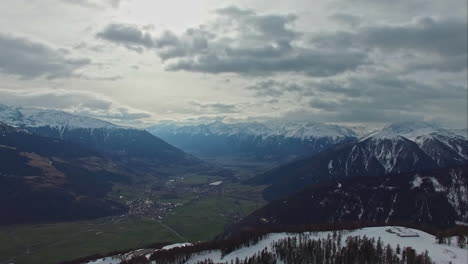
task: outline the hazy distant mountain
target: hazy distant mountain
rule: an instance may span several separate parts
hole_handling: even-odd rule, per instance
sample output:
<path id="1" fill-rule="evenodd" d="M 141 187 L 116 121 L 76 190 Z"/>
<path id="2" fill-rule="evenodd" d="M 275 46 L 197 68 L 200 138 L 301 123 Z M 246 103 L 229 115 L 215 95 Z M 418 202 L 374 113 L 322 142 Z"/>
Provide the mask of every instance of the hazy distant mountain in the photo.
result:
<path id="1" fill-rule="evenodd" d="M 228 156 L 255 159 L 287 160 L 295 157 L 319 152 L 335 144 L 352 141 L 356 138 L 356 134 L 350 129 L 334 125 L 329 125 L 317 123 L 296 123 L 290 122 L 260 123 L 256 122 L 248 123 L 238 123 L 230 124 L 217 121 L 207 124 L 192 125 L 164 124 L 157 125 L 147 128 L 149 132 L 186 151 L 198 155 L 208 157 Z"/>
<path id="2" fill-rule="evenodd" d="M 308 185 L 328 179 L 339 179 L 347 177 L 373 177 L 391 174 L 458 166 L 463 166 L 467 163 L 468 140 L 463 137 L 448 130 L 423 122 L 407 122 L 392 124 L 379 131 L 366 136 L 353 143 L 339 145 L 334 148 L 298 161 L 290 163 L 272 170 L 253 179 L 252 182 L 272 185 L 264 191 L 265 197 L 269 199 L 281 198 L 298 191 Z"/>
<path id="3" fill-rule="evenodd" d="M 422 172 L 415 172 L 389 175 L 380 177 L 363 177 L 345 178 L 338 180 L 330 180 L 309 187 L 286 198 L 274 201 L 248 216 L 230 230 L 236 234 L 239 230 L 271 225 L 299 225 L 361 222 L 382 224 L 399 222 L 418 224 L 429 224 L 439 226 L 451 226 L 457 221 L 467 222 L 468 218 L 468 172 L 466 166 L 446 169 L 438 169 Z"/>
<path id="4" fill-rule="evenodd" d="M 0 219 L 0 224 L 19 223 L 42 221 L 56 221 L 100 217 L 124 212 L 126 207 L 107 200 L 105 194 L 111 190 L 113 183 L 117 182 L 126 183 L 131 181 L 130 174 L 118 164 L 96 152 L 76 144 L 65 142 L 61 140 L 41 136 L 0 123 L 0 211 L 4 213 Z"/>

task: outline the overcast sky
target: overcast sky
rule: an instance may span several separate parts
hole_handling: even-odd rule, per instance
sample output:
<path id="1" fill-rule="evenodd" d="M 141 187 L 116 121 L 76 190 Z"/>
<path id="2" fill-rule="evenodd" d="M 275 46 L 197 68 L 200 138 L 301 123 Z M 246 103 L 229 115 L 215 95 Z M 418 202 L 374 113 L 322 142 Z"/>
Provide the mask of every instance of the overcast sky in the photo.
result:
<path id="1" fill-rule="evenodd" d="M 275 118 L 349 124 L 375 124 L 412 119 L 437 121 L 458 127 L 467 127 L 467 0 L 298 0 L 289 1 L 275 0 L 169 0 L 10 0 L 0 2 L 0 103 L 30 107 L 53 108 L 109 120 L 119 124 L 142 126 L 164 120 L 259 120 Z"/>

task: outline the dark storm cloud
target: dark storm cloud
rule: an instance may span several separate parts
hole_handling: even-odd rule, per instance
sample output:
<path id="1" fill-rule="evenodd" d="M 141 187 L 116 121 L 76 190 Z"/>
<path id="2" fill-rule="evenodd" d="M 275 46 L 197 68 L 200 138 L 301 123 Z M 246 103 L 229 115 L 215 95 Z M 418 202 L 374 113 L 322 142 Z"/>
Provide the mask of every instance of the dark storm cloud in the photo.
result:
<path id="1" fill-rule="evenodd" d="M 378 26 L 365 28 L 357 37 L 359 42 L 370 46 L 388 50 L 405 49 L 429 52 L 434 52 L 441 55 L 450 56 L 462 55 L 467 53 L 467 24 L 466 20 L 458 20 L 454 19 L 444 20 L 436 20 L 428 17 L 419 20 L 415 23 L 399 26 Z"/>
<path id="2" fill-rule="evenodd" d="M 169 31 L 166 31 L 160 36 L 155 39 L 155 45 L 157 49 L 159 57 L 164 61 L 170 59 L 177 58 L 181 58 L 195 54 L 201 54 L 209 52 L 209 48 L 208 43 L 210 39 L 215 37 L 215 35 L 201 27 L 197 29 L 189 29 L 185 32 L 184 36 L 180 37 Z"/>
<path id="3" fill-rule="evenodd" d="M 332 118 L 338 122 L 375 122 L 380 116 L 380 122 L 389 122 L 394 121 L 404 115 L 412 114 L 417 116 L 434 115 L 449 116 L 461 111 L 466 111 L 467 87 L 445 83 L 429 84 L 392 76 L 384 75 L 386 76 L 375 76 L 367 78 L 350 78 L 343 81 L 329 81 L 310 84 L 316 92 L 316 96 L 310 97 L 309 106 L 315 109 L 320 110 L 322 114 L 328 118 Z"/>
<path id="4" fill-rule="evenodd" d="M 140 52 L 145 48 L 153 48 L 154 44 L 153 40 L 150 34 L 144 31 L 135 25 L 114 23 L 108 25 L 100 32 L 96 34 L 97 37 L 117 44 L 122 45 L 130 49 Z"/>
<path id="5" fill-rule="evenodd" d="M 247 75 L 261 75 L 285 72 L 298 72 L 312 76 L 332 76 L 349 70 L 353 70 L 367 61 L 364 53 L 344 50 L 340 51 L 323 49 L 313 49 L 296 45 L 295 41 L 300 41 L 302 33 L 293 30 L 290 25 L 298 18 L 293 15 L 266 15 L 258 14 L 253 10 L 228 7 L 215 11 L 219 16 L 216 22 L 208 25 L 204 25 L 197 29 L 190 29 L 180 36 L 167 32 L 156 39 L 157 43 L 165 43 L 157 46 L 159 55 L 163 60 L 167 60 L 167 69 L 173 71 L 181 70 L 194 72 L 217 73 L 237 73 Z"/>
<path id="6" fill-rule="evenodd" d="M 139 47 L 157 52 L 167 70 L 217 74 L 222 73 L 234 73 L 258 82 L 245 87 L 259 101 L 274 100 L 279 112 L 292 109 L 288 117 L 305 115 L 323 122 L 390 122 L 406 118 L 438 118 L 445 117 L 455 122 L 461 120 L 460 113 L 466 117 L 467 82 L 465 77 L 459 77 L 467 71 L 467 26 L 466 17 L 449 16 L 445 15 L 430 17 L 433 12 L 424 13 L 425 17 L 417 16 L 407 13 L 390 18 L 383 15 L 382 19 L 366 16 L 366 12 L 347 13 L 346 9 L 331 15 L 325 14 L 334 25 L 310 32 L 298 31 L 295 25 L 297 16 L 289 14 L 265 14 L 249 9 L 231 7 L 215 10 L 216 20 L 177 33 L 167 30 L 155 36 L 147 35 L 146 40 L 132 41 Z M 191 103 L 195 113 L 240 113 L 243 107 L 232 105 Z M 398 5 L 407 7 L 406 0 L 382 1 L 371 5 L 385 6 Z M 433 8 L 417 0 L 414 5 L 423 8 Z M 144 36 L 146 30 L 134 28 L 140 32 L 137 36 Z M 369 0 L 354 0 L 364 5 Z"/>
<path id="7" fill-rule="evenodd" d="M 74 59 L 68 57 L 69 50 L 55 48 L 46 44 L 42 43 L 22 37 L 18 37 L 0 33 L 0 73 L 18 76 L 23 79 L 32 79 L 42 77 L 50 79 L 76 76 L 75 71 L 82 67 L 91 63 L 90 59 Z"/>
<path id="8" fill-rule="evenodd" d="M 434 19 L 429 17 L 423 18 L 407 23 L 389 25 L 385 24 L 356 27 L 351 31 L 308 33 L 295 31 L 292 26 L 297 17 L 293 15 L 269 15 L 259 14 L 252 10 L 229 7 L 216 10 L 218 17 L 214 22 L 188 29 L 182 34 L 166 31 L 156 37 L 133 25 L 111 24 L 98 34 L 98 37 L 117 43 L 138 51 L 144 48 L 154 48 L 169 71 L 185 71 L 217 74 L 222 73 L 236 73 L 246 75 L 262 75 L 293 72 L 315 77 L 330 77 L 349 71 L 356 71 L 360 66 L 386 63 L 386 61 L 376 61 L 369 57 L 372 50 L 376 50 L 384 54 L 399 52 L 424 56 L 413 61 L 405 61 L 408 67 L 415 69 L 433 69 L 441 71 L 459 71 L 465 69 L 467 64 L 462 61 L 466 58 L 467 48 L 466 20 L 458 19 Z M 331 16 L 332 19 L 351 24 L 355 26 L 360 23 L 360 18 L 350 14 L 338 13 Z M 303 42 L 307 38 L 311 42 Z"/>
<path id="9" fill-rule="evenodd" d="M 295 31 L 291 27 L 297 17 L 293 15 L 284 15 L 258 14 L 253 10 L 234 7 L 229 7 L 216 10 L 218 17 L 214 22 L 194 28 L 190 28 L 180 35 L 167 31 L 154 38 L 142 29 L 132 25 L 110 24 L 101 32 L 96 35 L 100 38 L 123 45 L 134 50 L 141 51 L 145 48 L 154 48 L 159 56 L 163 61 L 168 71 L 183 71 L 213 73 L 236 73 L 246 75 L 264 75 L 273 73 L 296 72 L 311 76 L 331 76 L 356 69 L 361 65 L 368 63 L 366 52 L 347 50 L 332 50 L 325 48 L 319 49 L 298 45 L 302 40 L 302 33 Z"/>
<path id="10" fill-rule="evenodd" d="M 460 121 L 459 114 L 466 114 L 468 90 L 466 84 L 459 85 L 442 81 L 429 83 L 395 75 L 391 73 L 386 73 L 367 76 L 361 76 L 357 75 L 352 77 L 303 81 L 297 84 L 273 80 L 259 81 L 245 89 L 253 91 L 257 97 L 280 98 L 284 107 L 300 108 L 286 113 L 285 118 L 308 120 L 312 118 L 316 121 L 325 122 L 391 122 L 400 120 L 404 118 L 444 118 L 453 124 Z"/>
<path id="11" fill-rule="evenodd" d="M 373 64 L 385 64 L 387 61 L 373 61 L 368 57 L 371 50 L 378 50 L 384 55 L 398 52 L 413 53 L 426 57 L 421 61 L 407 62 L 408 66 L 417 69 L 430 68 L 443 71 L 457 71 L 467 68 L 463 61 L 467 53 L 467 30 L 466 21 L 459 19 L 435 19 L 428 17 L 397 25 L 376 25 L 358 27 L 351 31 L 326 32 L 322 33 L 306 33 L 294 31 L 291 26 L 297 17 L 290 15 L 261 15 L 251 10 L 245 10 L 233 7 L 218 10 L 217 14 L 223 15 L 215 25 L 204 25 L 197 29 L 191 29 L 180 35 L 167 31 L 156 39 L 158 55 L 166 62 L 167 69 L 173 71 L 183 70 L 192 72 L 219 73 L 237 73 L 247 75 L 262 75 L 274 73 L 293 72 L 301 73 L 308 76 L 329 77 L 348 71 L 356 71 L 359 66 Z M 357 16 L 340 13 L 332 16 L 333 20 L 341 20 L 356 26 L 361 21 Z M 305 36 L 312 41 L 307 45 L 299 45 Z M 424 64 L 428 54 L 432 58 Z M 223 32 L 217 30 L 218 26 Z"/>
<path id="12" fill-rule="evenodd" d="M 457 56 L 449 56 L 441 57 L 441 56 L 430 58 L 427 57 L 423 58 L 409 62 L 406 68 L 413 70 L 432 70 L 442 72 L 459 72 L 467 69 L 468 54 L 462 54 Z"/>
<path id="13" fill-rule="evenodd" d="M 359 52 L 336 52 L 307 50 L 287 52 L 284 54 L 273 57 L 260 56 L 262 53 L 275 52 L 275 47 L 270 47 L 257 52 L 256 54 L 255 50 L 234 50 L 234 52 L 225 51 L 226 53 L 221 56 L 213 53 L 209 54 L 202 54 L 195 56 L 182 59 L 168 65 L 167 69 L 171 71 L 178 71 L 182 70 L 194 72 L 215 73 L 236 73 L 248 75 L 267 75 L 273 73 L 298 72 L 310 76 L 324 77 L 336 75 L 350 70 L 354 70 L 361 65 L 366 64 L 366 54 Z"/>
<path id="14" fill-rule="evenodd" d="M 353 48 L 363 50 L 370 50 L 374 49 L 386 54 L 397 52 L 404 52 L 411 55 L 408 59 L 412 56 L 418 59 L 409 63 L 409 68 L 416 69 L 434 69 L 442 71 L 459 71 L 466 68 L 467 48 L 467 24 L 465 20 L 459 19 L 450 19 L 436 20 L 432 18 L 426 17 L 411 23 L 399 25 L 385 25 L 361 27 L 354 31 L 342 31 L 330 33 L 323 33 L 312 35 L 311 39 L 311 43 L 319 47 L 333 47 L 337 49 L 353 47 Z M 413 55 L 419 55 L 423 56 L 422 60 Z M 431 59 L 426 63 L 423 61 L 428 59 L 427 55 Z"/>

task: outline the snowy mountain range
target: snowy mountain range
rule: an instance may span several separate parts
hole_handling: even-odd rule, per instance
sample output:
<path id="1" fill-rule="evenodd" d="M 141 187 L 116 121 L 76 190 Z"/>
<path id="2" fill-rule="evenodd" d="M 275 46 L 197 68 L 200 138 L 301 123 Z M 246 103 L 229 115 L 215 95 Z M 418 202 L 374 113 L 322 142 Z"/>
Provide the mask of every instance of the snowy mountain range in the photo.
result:
<path id="1" fill-rule="evenodd" d="M 277 136 L 283 136 L 287 138 L 296 138 L 305 140 L 311 138 L 328 137 L 333 138 L 352 137 L 356 137 L 356 134 L 350 129 L 341 126 L 310 122 L 269 122 L 265 123 L 255 122 L 229 123 L 225 123 L 221 121 L 216 121 L 208 124 L 188 125 L 181 125 L 175 124 L 163 125 L 157 125 L 147 128 L 148 131 L 155 133 L 170 132 L 174 134 L 190 134 L 195 135 L 199 134 L 206 135 L 222 135 L 226 136 L 241 135 L 251 135 L 265 138 Z"/>
<path id="2" fill-rule="evenodd" d="M 450 167 L 464 166 L 468 160 L 468 139 L 447 129 L 422 122 L 410 122 L 392 124 L 378 131 L 347 144 L 341 144 L 310 157 L 295 161 L 267 172 L 253 179 L 252 182 L 272 185 L 264 191 L 267 199 L 276 199 L 295 192 L 308 185 L 320 182 L 325 179 L 338 179 L 346 177 L 380 176 L 417 171 L 422 171 Z"/>
<path id="3" fill-rule="evenodd" d="M 162 124 L 149 127 L 147 131 L 188 152 L 205 157 L 229 156 L 234 157 L 246 157 L 252 159 L 263 159 L 286 160 L 300 156 L 307 155 L 319 152 L 335 144 L 355 140 L 357 136 L 353 131 L 345 127 L 310 122 L 302 123 L 286 122 L 275 122 L 263 123 L 255 122 L 233 123 L 233 124 L 217 121 L 211 123 L 194 125 Z"/>
<path id="4" fill-rule="evenodd" d="M 13 126 L 22 127 L 42 127 L 47 126 L 62 130 L 66 128 L 124 128 L 105 121 L 93 118 L 70 114 L 62 111 L 46 109 L 25 108 L 19 107 L 11 107 L 1 104 L 0 105 L 0 121 Z"/>
<path id="5" fill-rule="evenodd" d="M 152 171 L 156 176 L 162 167 L 168 167 L 177 165 L 181 167 L 188 166 L 194 166 L 200 169 L 206 165 L 201 166 L 202 162 L 196 158 L 169 144 L 144 130 L 118 126 L 111 123 L 94 118 L 76 115 L 56 110 L 25 108 L 0 105 L 0 122 L 29 131 L 30 132 L 44 137 L 55 138 L 82 146 L 94 150 L 135 171 L 136 174 L 146 174 Z"/>

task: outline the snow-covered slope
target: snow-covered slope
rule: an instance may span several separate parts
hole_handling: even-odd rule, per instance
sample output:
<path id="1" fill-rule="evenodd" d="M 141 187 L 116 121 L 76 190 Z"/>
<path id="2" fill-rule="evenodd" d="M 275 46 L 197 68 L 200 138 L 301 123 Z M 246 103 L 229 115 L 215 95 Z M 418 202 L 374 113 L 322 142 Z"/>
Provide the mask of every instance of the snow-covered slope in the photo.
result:
<path id="1" fill-rule="evenodd" d="M 468 259 L 466 250 L 453 246 L 435 244 L 435 237 L 423 231 L 401 227 L 372 227 L 360 229 L 346 233 L 343 237 L 344 241 L 348 237 L 363 236 L 376 238 L 376 240 L 380 237 L 384 244 L 389 244 L 395 249 L 398 244 L 401 248 L 406 247 L 412 247 L 418 253 L 423 253 L 427 250 L 433 261 L 437 263 L 444 263 L 463 264 L 467 263 Z M 237 258 L 242 259 L 246 257 L 250 257 L 266 248 L 271 252 L 273 242 L 290 237 L 298 237 L 302 235 L 308 236 L 310 240 L 326 238 L 328 235 L 332 235 L 332 232 L 319 232 L 317 233 L 291 234 L 281 233 L 270 234 L 268 237 L 249 247 L 245 247 L 235 251 L 223 257 L 219 251 L 208 252 L 204 252 L 188 260 L 186 264 L 196 264 L 199 260 L 211 259 L 215 262 L 229 262 Z M 403 234 L 405 233 L 417 234 L 417 237 L 401 237 L 397 234 Z M 393 233 L 388 232 L 389 228 Z"/>
<path id="2" fill-rule="evenodd" d="M 455 245 L 451 246 L 437 244 L 434 236 L 419 230 L 400 227 L 371 227 L 348 232 L 343 235 L 343 241 L 348 237 L 363 236 L 376 238 L 376 240 L 380 237 L 384 244 L 390 244 L 394 250 L 398 244 L 401 248 L 408 247 L 412 247 L 418 253 L 423 253 L 427 250 L 430 257 L 435 263 L 446 264 L 450 263 L 457 264 L 466 264 L 468 260 L 467 250 L 459 248 Z M 216 263 L 229 263 L 237 258 L 242 260 L 255 254 L 266 248 L 272 253 L 272 243 L 290 237 L 298 237 L 305 234 L 310 240 L 326 238 L 328 235 L 332 235 L 332 232 L 319 232 L 317 233 L 289 234 L 285 233 L 277 233 L 271 234 L 254 245 L 237 250 L 223 257 L 220 251 L 203 252 L 189 259 L 186 264 L 195 264 L 200 261 L 211 259 Z M 416 237 L 404 237 L 398 236 L 406 233 L 407 234 L 416 234 Z M 390 229 L 393 233 L 386 231 Z"/>
<path id="3" fill-rule="evenodd" d="M 353 230 L 343 232 L 342 238 L 344 242 L 349 237 L 360 237 L 375 238 L 376 242 L 380 237 L 383 245 L 390 245 L 393 249 L 409 247 L 413 248 L 418 254 L 422 254 L 427 251 L 429 256 L 434 263 L 443 264 L 466 264 L 468 260 L 468 251 L 458 247 L 455 242 L 451 245 L 441 244 L 437 244 L 434 236 L 419 230 L 395 226 L 388 226 L 386 227 L 372 227 Z M 330 236 L 334 236 L 332 231 L 325 231 L 323 232 L 285 233 L 272 233 L 257 242 L 247 246 L 242 247 L 224 256 L 220 250 L 204 251 L 196 253 L 190 257 L 183 263 L 190 264 L 195 264 L 202 261 L 210 260 L 214 263 L 229 263 L 252 257 L 265 249 L 269 252 L 274 252 L 273 244 L 285 239 L 292 238 L 307 240 L 314 240 L 325 239 Z M 135 256 L 132 253 L 119 256 L 109 257 L 90 262 L 88 264 L 117 264 L 124 260 L 128 260 L 128 256 Z M 146 256 L 149 256 L 145 250 Z M 402 254 L 399 254 L 400 259 Z"/>
<path id="4" fill-rule="evenodd" d="M 461 136 L 463 136 L 463 137 L 468 139 L 468 129 L 466 128 L 462 129 L 451 129 L 451 133 L 452 132 Z"/>

